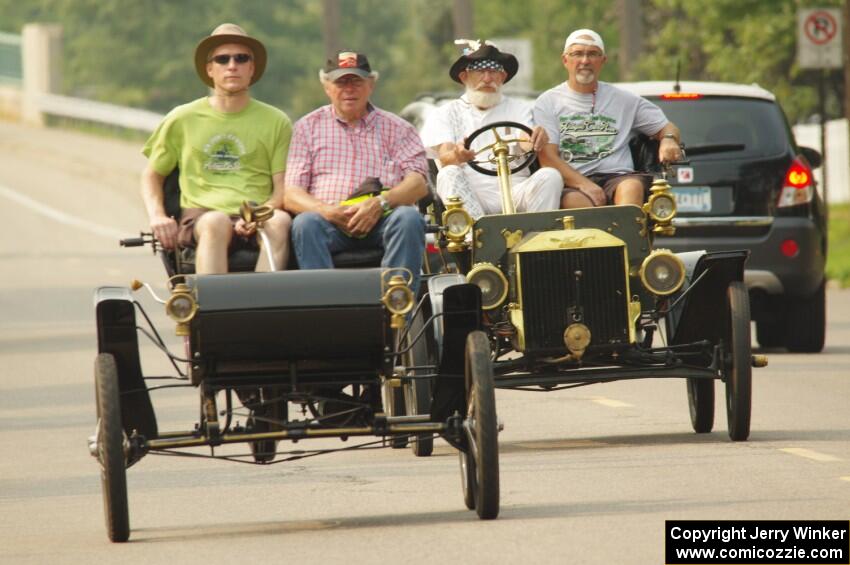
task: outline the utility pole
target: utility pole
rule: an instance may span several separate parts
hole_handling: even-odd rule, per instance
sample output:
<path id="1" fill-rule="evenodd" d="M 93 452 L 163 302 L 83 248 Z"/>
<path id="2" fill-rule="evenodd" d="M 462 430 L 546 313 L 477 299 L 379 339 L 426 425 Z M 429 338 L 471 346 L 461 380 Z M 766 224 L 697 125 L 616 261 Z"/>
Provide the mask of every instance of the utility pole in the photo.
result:
<path id="1" fill-rule="evenodd" d="M 452 13 L 454 29 L 454 36 L 457 40 L 461 38 L 468 39 L 476 39 L 473 35 L 474 31 L 473 22 L 473 0 L 454 0 L 453 5 Z"/>
<path id="2" fill-rule="evenodd" d="M 644 30 L 642 8 L 643 8 L 641 0 L 618 0 L 619 23 L 620 31 L 619 66 L 620 80 L 632 80 L 634 67 L 642 54 Z"/>
<path id="3" fill-rule="evenodd" d="M 340 49 L 339 32 L 340 17 L 339 0 L 322 0 L 323 4 L 323 14 L 322 29 L 326 59 L 333 59 Z"/>

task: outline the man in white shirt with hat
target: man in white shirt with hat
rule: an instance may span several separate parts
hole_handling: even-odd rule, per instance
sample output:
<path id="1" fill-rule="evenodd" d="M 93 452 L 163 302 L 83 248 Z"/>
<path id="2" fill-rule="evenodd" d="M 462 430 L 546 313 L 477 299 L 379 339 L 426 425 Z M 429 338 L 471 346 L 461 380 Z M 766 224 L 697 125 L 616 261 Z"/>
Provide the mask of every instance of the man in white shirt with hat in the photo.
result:
<path id="1" fill-rule="evenodd" d="M 607 60 L 603 40 L 594 30 L 580 29 L 568 35 L 561 58 L 568 74 L 568 80 L 541 94 L 534 105 L 534 120 L 547 131 L 551 141 L 543 150 L 540 157 L 541 165 L 562 169 L 571 166 L 594 182 L 577 190 L 566 189 L 560 206 L 567 208 L 616 204 L 642 204 L 652 180 L 650 175 L 636 174 L 628 143 L 638 132 L 660 141 L 659 160 L 666 162 L 679 160 L 681 156 L 679 129 L 667 119 L 659 107 L 645 99 L 599 80 L 601 70 Z"/>
<path id="2" fill-rule="evenodd" d="M 511 80 L 518 70 L 518 60 L 511 54 L 502 52 L 495 46 L 484 41 L 458 40 L 469 45 L 448 72 L 453 80 L 464 85 L 466 90 L 461 97 L 437 108 L 427 116 L 420 135 L 431 157 L 435 158 L 440 168 L 437 178 L 437 193 L 444 201 L 452 196 L 460 197 L 468 213 L 475 219 L 488 214 L 501 213 L 501 194 L 497 178 L 474 170 L 466 164 L 475 158 L 475 151 L 494 142 L 493 134 L 488 132 L 478 137 L 470 149 L 463 147 L 467 136 L 485 125 L 502 121 L 514 121 L 533 128 L 529 141 L 536 152 L 548 144 L 548 137 L 542 128 L 534 126 L 531 103 L 503 95 L 502 86 Z M 541 168 L 532 174 L 526 168 L 512 176 L 512 192 L 517 212 L 528 212 L 558 209 L 564 182 L 560 171 L 550 168 Z M 573 173 L 576 182 L 583 180 L 580 175 Z"/>

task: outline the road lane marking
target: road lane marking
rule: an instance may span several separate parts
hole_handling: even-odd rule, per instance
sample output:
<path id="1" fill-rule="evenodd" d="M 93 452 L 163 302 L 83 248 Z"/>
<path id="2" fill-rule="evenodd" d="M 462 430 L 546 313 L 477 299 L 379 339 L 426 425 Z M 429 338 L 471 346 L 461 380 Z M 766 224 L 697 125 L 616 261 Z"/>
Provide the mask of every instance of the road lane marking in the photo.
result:
<path id="1" fill-rule="evenodd" d="M 28 208 L 35 212 L 60 223 L 86 231 L 92 234 L 114 240 L 126 237 L 126 233 L 116 229 L 96 224 L 71 215 L 42 203 L 37 201 L 10 188 L 0 185 L 0 195 Z"/>
<path id="2" fill-rule="evenodd" d="M 838 478 L 841 480 L 845 481 L 850 482 L 850 476 L 843 476 Z"/>
<path id="3" fill-rule="evenodd" d="M 613 408 L 620 408 L 633 407 L 632 404 L 617 400 L 599 396 L 597 397 L 591 397 L 590 400 L 601 405 Z"/>
<path id="4" fill-rule="evenodd" d="M 605 445 L 604 443 L 591 440 L 586 440 L 578 439 L 576 440 L 529 441 L 525 441 L 515 444 L 519 447 L 527 449 L 541 450 L 546 449 L 569 449 L 576 448 L 601 447 Z"/>
<path id="5" fill-rule="evenodd" d="M 812 450 L 801 448 L 779 448 L 780 451 L 801 457 L 821 462 L 830 462 L 841 461 L 841 459 L 837 457 Z"/>

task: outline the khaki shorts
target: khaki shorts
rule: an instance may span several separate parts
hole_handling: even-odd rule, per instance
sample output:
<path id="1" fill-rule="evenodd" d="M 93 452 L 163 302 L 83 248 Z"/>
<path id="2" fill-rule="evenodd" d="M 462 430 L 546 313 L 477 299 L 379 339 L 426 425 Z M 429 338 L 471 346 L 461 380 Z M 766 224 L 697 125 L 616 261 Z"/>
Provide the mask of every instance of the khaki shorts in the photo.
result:
<path id="1" fill-rule="evenodd" d="M 636 173 L 599 173 L 588 175 L 587 178 L 602 188 L 607 198 L 607 204 L 613 204 L 616 189 L 622 181 L 632 178 L 641 181 L 644 187 L 644 200 L 646 200 L 653 179 L 652 175 Z M 582 192 L 577 189 L 567 187 L 563 189 L 563 194 L 571 192 Z"/>
<path id="2" fill-rule="evenodd" d="M 195 248 L 197 244 L 195 237 L 194 227 L 199 217 L 211 210 L 199 208 L 189 208 L 182 211 L 178 232 L 178 246 L 182 248 Z M 230 242 L 229 251 L 240 249 L 259 249 L 257 238 L 253 236 L 246 238 L 234 234 Z M 240 215 L 230 215 L 232 226 L 240 219 Z"/>

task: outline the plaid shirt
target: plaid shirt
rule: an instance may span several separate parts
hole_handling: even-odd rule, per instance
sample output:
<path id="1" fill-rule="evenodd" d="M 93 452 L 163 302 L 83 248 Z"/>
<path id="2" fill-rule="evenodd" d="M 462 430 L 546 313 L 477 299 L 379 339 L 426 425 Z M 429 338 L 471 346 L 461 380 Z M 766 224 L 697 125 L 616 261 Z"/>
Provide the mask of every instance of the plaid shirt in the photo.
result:
<path id="1" fill-rule="evenodd" d="M 415 128 L 399 117 L 369 105 L 369 113 L 353 126 L 337 118 L 332 106 L 327 104 L 296 121 L 290 147 L 286 169 L 286 185 L 302 187 L 319 200 L 333 205 L 348 198 L 367 177 L 377 177 L 386 188 L 396 186 L 409 172 L 417 172 L 427 179 L 427 166 L 424 147 Z"/>

